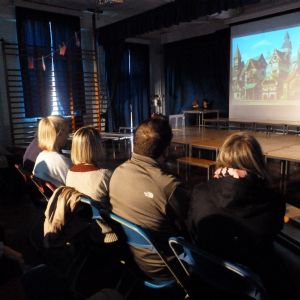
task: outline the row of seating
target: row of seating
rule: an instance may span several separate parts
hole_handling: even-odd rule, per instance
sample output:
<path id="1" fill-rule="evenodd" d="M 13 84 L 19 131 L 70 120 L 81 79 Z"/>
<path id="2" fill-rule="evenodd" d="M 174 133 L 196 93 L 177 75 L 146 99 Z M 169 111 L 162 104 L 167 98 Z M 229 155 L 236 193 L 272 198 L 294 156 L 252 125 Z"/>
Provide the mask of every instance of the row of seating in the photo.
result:
<path id="1" fill-rule="evenodd" d="M 246 296 L 252 299 L 267 299 L 266 292 L 259 278 L 246 267 L 227 261 L 223 260 L 193 246 L 182 237 L 171 237 L 169 240 L 169 245 L 177 260 L 175 265 L 169 263 L 164 254 L 156 245 L 155 241 L 148 231 L 112 213 L 108 214 L 101 211 L 90 202 L 89 199 L 83 198 L 82 202 L 87 203 L 91 206 L 93 214 L 93 219 L 107 218 L 121 226 L 127 239 L 127 245 L 139 248 L 151 248 L 158 255 L 169 270 L 172 276 L 172 280 L 167 280 L 155 281 L 145 277 L 143 281 L 144 286 L 151 289 L 169 289 L 176 286 L 180 288 L 186 299 L 197 299 L 202 295 L 205 290 L 211 292 L 217 289 L 217 293 L 225 293 L 234 297 Z M 33 176 L 19 165 L 14 165 L 23 178 L 26 183 L 32 182 L 37 188 L 43 197 L 44 201 L 47 202 L 56 188 L 49 183 L 38 179 Z M 126 294 L 128 298 L 135 286 L 128 286 Z M 125 262 L 126 268 L 132 268 L 131 263 Z M 142 272 L 138 273 L 137 277 L 141 276 Z M 129 276 L 126 271 L 124 277 Z M 74 284 L 76 280 L 73 278 L 72 283 Z M 121 278 L 121 281 L 127 279 L 127 278 Z M 135 267 L 131 273 L 134 273 Z M 77 268 L 77 272 L 81 271 Z"/>
<path id="2" fill-rule="evenodd" d="M 177 260 L 177 264 L 175 265 L 169 263 L 164 254 L 156 245 L 155 241 L 147 230 L 120 217 L 113 213 L 109 213 L 109 218 L 116 223 L 120 224 L 127 238 L 127 245 L 141 249 L 149 247 L 159 256 L 169 270 L 173 278 L 172 280 L 162 280 L 159 282 L 147 279 L 144 280 L 144 285 L 149 288 L 156 289 L 173 288 L 176 284 L 181 288 L 185 295 L 185 299 L 200 299 L 201 295 L 203 296 L 204 286 L 211 292 L 216 289 L 220 296 L 218 299 L 223 299 L 224 294 L 234 297 L 231 299 L 242 299 L 239 297 L 247 297 L 258 300 L 267 299 L 267 294 L 258 276 L 245 266 L 239 265 L 229 261 L 224 260 L 208 253 L 192 245 L 182 237 L 171 237 L 169 240 L 169 246 Z M 106 213 L 103 217 L 107 217 Z"/>

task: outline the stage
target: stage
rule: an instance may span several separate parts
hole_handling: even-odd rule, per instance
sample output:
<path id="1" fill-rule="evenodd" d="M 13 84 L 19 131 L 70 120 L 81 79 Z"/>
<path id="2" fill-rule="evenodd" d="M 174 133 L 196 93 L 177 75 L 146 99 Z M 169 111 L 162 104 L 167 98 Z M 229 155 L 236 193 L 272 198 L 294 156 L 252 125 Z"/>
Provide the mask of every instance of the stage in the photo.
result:
<path id="1" fill-rule="evenodd" d="M 187 155 L 191 156 L 194 148 L 200 149 L 204 149 L 213 151 L 217 153 L 226 138 L 233 133 L 241 130 L 212 129 L 201 127 L 185 127 L 185 128 L 173 130 L 173 137 L 172 142 L 178 144 L 182 144 L 186 146 Z M 266 158 L 272 158 L 284 161 L 289 161 L 300 162 L 300 136 L 287 134 L 269 133 L 254 131 L 248 131 L 257 139 L 261 146 L 264 154 Z"/>

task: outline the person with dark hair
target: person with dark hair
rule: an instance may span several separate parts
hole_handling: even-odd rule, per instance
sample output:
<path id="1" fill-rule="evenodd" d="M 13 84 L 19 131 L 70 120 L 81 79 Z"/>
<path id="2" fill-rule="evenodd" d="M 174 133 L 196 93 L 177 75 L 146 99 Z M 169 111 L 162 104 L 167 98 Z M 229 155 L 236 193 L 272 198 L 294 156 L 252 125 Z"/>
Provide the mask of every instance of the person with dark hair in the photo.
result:
<path id="1" fill-rule="evenodd" d="M 195 98 L 192 103 L 192 110 L 199 110 L 199 103 L 198 98 Z"/>
<path id="2" fill-rule="evenodd" d="M 211 108 L 210 105 L 209 101 L 205 98 L 202 100 L 202 110 L 206 110 Z"/>
<path id="3" fill-rule="evenodd" d="M 168 244 L 168 239 L 170 236 L 183 235 L 185 231 L 184 226 L 188 203 L 188 195 L 175 177 L 165 172 L 162 168 L 162 164 L 167 154 L 172 137 L 172 131 L 167 119 L 162 117 L 156 118 L 145 120 L 137 129 L 134 138 L 134 146 L 132 158 L 121 165 L 115 170 L 111 178 L 109 189 L 109 195 L 113 212 L 129 221 L 138 225 L 150 231 L 157 243 L 167 256 L 172 260 L 172 256 Z M 152 253 L 151 249 L 139 249 L 131 247 L 135 259 L 142 271 L 152 279 L 164 279 L 171 278 L 171 275 L 157 255 Z"/>

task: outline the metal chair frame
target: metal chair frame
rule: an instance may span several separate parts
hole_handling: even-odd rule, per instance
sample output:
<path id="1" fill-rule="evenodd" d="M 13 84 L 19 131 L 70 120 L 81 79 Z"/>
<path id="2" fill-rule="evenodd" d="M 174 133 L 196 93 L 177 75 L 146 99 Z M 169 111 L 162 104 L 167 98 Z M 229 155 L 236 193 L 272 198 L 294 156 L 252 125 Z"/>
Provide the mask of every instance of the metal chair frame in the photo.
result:
<path id="1" fill-rule="evenodd" d="M 187 276 L 191 277 L 194 276 L 200 281 L 205 283 L 212 287 L 217 288 L 219 291 L 229 293 L 233 295 L 246 296 L 256 300 L 264 300 L 268 299 L 266 291 L 258 275 L 251 271 L 248 267 L 225 260 L 215 256 L 192 245 L 186 241 L 181 237 L 171 237 L 169 240 L 169 245 L 171 249 L 181 265 Z M 197 287 L 194 287 L 193 295 L 197 294 Z"/>
<path id="2" fill-rule="evenodd" d="M 43 180 L 37 177 L 32 174 L 31 177 L 31 179 L 32 181 L 44 198 L 46 202 L 48 202 L 52 194 L 55 190 L 57 187 L 53 184 L 49 182 Z"/>
<path id="3" fill-rule="evenodd" d="M 176 283 L 181 287 L 185 294 L 186 300 L 189 296 L 184 279 L 181 274 L 180 275 L 181 270 L 175 271 L 175 268 L 170 265 L 164 255 L 155 244 L 155 242 L 147 230 L 142 228 L 139 226 L 126 220 L 123 218 L 113 213 L 110 213 L 109 216 L 111 219 L 121 225 L 127 238 L 127 244 L 134 247 L 139 248 L 150 249 L 159 256 L 166 266 L 170 272 L 173 278 L 169 280 L 162 280 L 159 282 L 152 280 L 146 279 L 145 278 L 143 282 L 146 287 L 153 289 L 158 289 L 174 287 Z"/>

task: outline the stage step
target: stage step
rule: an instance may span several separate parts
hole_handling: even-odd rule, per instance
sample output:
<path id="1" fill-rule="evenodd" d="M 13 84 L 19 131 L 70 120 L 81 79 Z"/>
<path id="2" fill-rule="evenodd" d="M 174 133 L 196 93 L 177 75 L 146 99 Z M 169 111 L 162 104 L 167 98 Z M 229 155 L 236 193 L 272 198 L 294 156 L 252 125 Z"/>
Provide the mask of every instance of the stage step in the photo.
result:
<path id="1" fill-rule="evenodd" d="M 200 167 L 201 168 L 205 168 L 207 171 L 207 180 L 209 180 L 214 166 L 215 166 L 215 161 L 211 160 L 204 159 L 200 158 L 191 157 L 185 156 L 187 157 L 183 157 L 177 158 L 177 170 L 178 176 L 180 173 L 180 164 L 184 164 L 189 167 L 192 166 Z"/>

